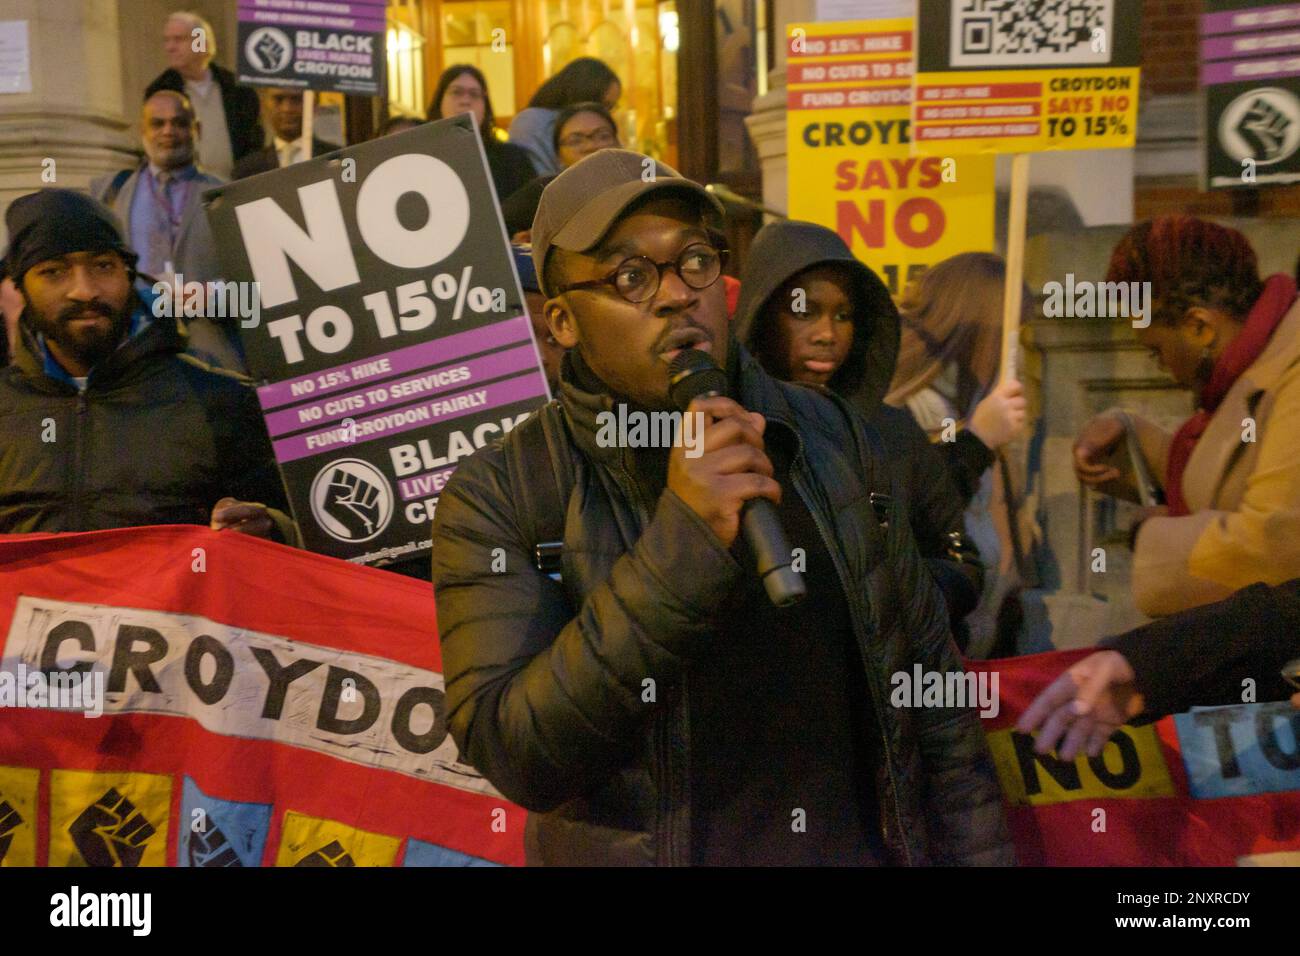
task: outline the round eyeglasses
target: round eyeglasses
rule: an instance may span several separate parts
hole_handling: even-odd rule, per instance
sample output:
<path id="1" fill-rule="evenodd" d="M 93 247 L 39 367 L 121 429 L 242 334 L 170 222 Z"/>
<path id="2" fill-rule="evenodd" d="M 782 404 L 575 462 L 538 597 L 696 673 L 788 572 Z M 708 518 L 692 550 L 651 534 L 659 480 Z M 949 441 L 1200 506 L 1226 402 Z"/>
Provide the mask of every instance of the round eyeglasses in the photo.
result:
<path id="1" fill-rule="evenodd" d="M 605 147 L 616 145 L 617 141 L 616 133 L 607 128 L 601 128 L 585 134 L 581 133 L 569 134 L 559 141 L 559 146 L 569 149 L 579 149 L 589 143 L 594 146 Z"/>
<path id="2" fill-rule="evenodd" d="M 582 289 L 592 289 L 610 286 L 623 298 L 632 303 L 640 303 L 650 300 L 658 292 L 664 270 L 671 268 L 688 287 L 698 291 L 709 287 L 715 283 L 721 274 L 727 250 L 703 243 L 695 243 L 685 248 L 674 261 L 658 262 L 644 256 L 632 257 L 621 262 L 612 272 L 601 278 L 567 285 L 559 290 L 559 294 Z"/>

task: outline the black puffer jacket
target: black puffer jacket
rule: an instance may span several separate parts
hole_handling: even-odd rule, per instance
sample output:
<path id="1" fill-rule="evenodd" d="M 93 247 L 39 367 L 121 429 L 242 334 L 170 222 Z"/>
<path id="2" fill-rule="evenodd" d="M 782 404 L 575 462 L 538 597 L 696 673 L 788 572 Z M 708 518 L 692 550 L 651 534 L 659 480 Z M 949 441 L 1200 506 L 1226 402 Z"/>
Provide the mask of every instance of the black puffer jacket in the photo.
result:
<path id="1" fill-rule="evenodd" d="M 208 525 L 213 506 L 225 495 L 283 510 L 287 506 L 254 392 L 243 377 L 213 369 L 184 354 L 185 338 L 173 320 L 157 319 L 91 370 L 85 392 L 45 374 L 39 348 L 26 327 L 13 364 L 0 371 L 0 533 L 84 531 L 153 524 L 179 523 Z M 273 510 L 278 539 L 297 543 L 296 530 L 282 510 Z"/>
<path id="2" fill-rule="evenodd" d="M 874 425 L 882 437 L 899 496 L 920 552 L 941 588 L 960 647 L 966 634 L 961 620 L 977 606 L 983 588 L 984 570 L 977 547 L 965 532 L 963 513 L 969 500 L 956 487 L 943 457 L 908 412 L 883 404 L 897 359 L 900 322 L 898 311 L 880 277 L 851 255 L 838 236 L 823 227 L 798 221 L 779 221 L 766 225 L 757 235 L 749 252 L 735 319 L 737 338 L 760 359 L 773 331 L 768 324 L 768 302 L 797 274 L 820 264 L 845 265 L 857 279 L 859 309 L 854 312 L 854 335 L 849 355 L 828 385 Z"/>
<path id="3" fill-rule="evenodd" d="M 433 571 L 450 730 L 465 760 L 480 770 L 506 797 L 530 809 L 526 845 L 530 862 L 551 864 L 674 865 L 691 861 L 689 694 L 692 660 L 718 627 L 711 617 L 745 571 L 694 512 L 669 489 L 653 497 L 642 454 L 596 443 L 596 414 L 613 408 L 613 399 L 577 389 L 568 355 L 559 400 L 460 465 L 441 497 L 434 523 Z M 860 421 L 819 392 L 773 380 L 733 341 L 729 363 L 732 395 L 767 418 L 766 442 L 781 442 L 793 457 L 787 494 L 798 494 L 811 512 L 836 565 L 863 660 L 883 754 L 876 780 L 890 862 L 992 864 L 1013 862 L 997 784 L 979 719 L 968 709 L 899 709 L 889 705 L 891 675 L 920 663 L 928 671 L 962 670 L 938 593 L 896 513 L 883 530 L 868 498 L 879 461 L 867 449 Z M 531 484 L 550 480 L 551 462 L 528 459 L 521 436 L 547 414 L 563 419 L 558 454 L 573 460 L 574 482 L 564 522 L 563 585 L 534 567 L 535 524 L 524 508 Z M 647 679 L 659 690 L 647 703 Z"/>

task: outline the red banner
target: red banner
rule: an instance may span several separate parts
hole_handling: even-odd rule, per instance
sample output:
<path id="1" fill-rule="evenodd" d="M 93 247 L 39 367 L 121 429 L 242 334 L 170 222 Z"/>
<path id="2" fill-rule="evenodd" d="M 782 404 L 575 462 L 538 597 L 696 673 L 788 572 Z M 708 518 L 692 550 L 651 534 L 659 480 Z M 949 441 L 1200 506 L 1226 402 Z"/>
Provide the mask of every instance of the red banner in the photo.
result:
<path id="1" fill-rule="evenodd" d="M 525 811 L 505 801 L 460 757 L 447 729 L 432 585 L 233 533 L 184 525 L 63 535 L 0 536 L 0 739 L 0 865 L 380 866 L 521 864 Z M 85 671 L 47 677 L 42 668 Z"/>
<path id="2" fill-rule="evenodd" d="M 1211 708 L 1168 717 L 1153 724 L 1120 727 L 1098 758 L 1077 757 L 1071 764 L 1032 753 L 1032 739 L 1014 730 L 1015 722 L 1042 689 L 1090 650 L 1051 653 L 967 664 L 976 674 L 997 675 L 998 714 L 982 720 L 1007 802 L 1008 817 L 1019 860 L 1024 865 L 1108 866 L 1219 866 L 1300 863 L 1300 755 L 1297 744 L 1300 716 L 1287 702 Z"/>
<path id="3" fill-rule="evenodd" d="M 75 535 L 0 536 L 0 865 L 365 866 L 521 864 L 525 812 L 502 798 L 462 761 L 447 726 L 431 585 L 228 532 L 172 525 Z M 1208 709 L 1118 731 L 1101 757 L 1067 763 L 1033 753 L 1032 739 L 1013 730 L 1014 721 L 1042 688 L 1085 651 L 971 664 L 970 703 L 981 708 L 1020 860 L 1029 865 L 1234 865 L 1300 847 L 1300 717 L 1284 703 Z M 929 706 L 930 687 L 919 673 L 904 706 Z"/>

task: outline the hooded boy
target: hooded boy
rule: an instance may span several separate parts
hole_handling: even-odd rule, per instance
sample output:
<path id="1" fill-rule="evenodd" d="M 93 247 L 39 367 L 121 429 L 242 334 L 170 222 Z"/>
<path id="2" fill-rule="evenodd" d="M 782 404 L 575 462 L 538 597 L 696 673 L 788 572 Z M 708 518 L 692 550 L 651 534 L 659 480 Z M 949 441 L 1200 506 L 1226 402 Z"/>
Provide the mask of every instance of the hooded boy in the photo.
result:
<path id="1" fill-rule="evenodd" d="M 874 425 L 883 439 L 894 478 L 920 552 L 946 600 L 958 645 L 964 648 L 965 629 L 959 623 L 978 603 L 984 574 L 977 548 L 966 534 L 962 517 L 964 505 L 939 455 L 908 413 L 882 403 L 895 369 L 899 340 L 900 316 L 884 283 L 870 268 L 856 259 L 838 234 L 817 224 L 790 220 L 768 223 L 755 237 L 742 279 L 734 333 L 769 373 L 781 379 L 829 389 L 842 397 Z"/>

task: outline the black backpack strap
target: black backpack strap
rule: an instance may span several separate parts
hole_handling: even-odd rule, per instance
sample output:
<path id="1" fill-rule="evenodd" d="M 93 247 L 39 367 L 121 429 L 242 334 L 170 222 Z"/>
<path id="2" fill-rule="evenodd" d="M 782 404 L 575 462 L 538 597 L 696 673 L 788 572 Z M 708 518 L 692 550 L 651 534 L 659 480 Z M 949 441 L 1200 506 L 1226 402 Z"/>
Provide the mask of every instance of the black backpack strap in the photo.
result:
<path id="1" fill-rule="evenodd" d="M 576 481 L 575 470 L 562 411 L 558 402 L 553 400 L 514 429 L 518 441 L 505 445 L 515 455 L 510 467 L 517 502 L 520 525 L 533 544 L 535 563 L 540 570 L 558 580 L 561 569 L 561 558 L 568 501 Z"/>
<path id="2" fill-rule="evenodd" d="M 862 473 L 869 487 L 869 499 L 881 527 L 887 529 L 894 511 L 893 504 L 894 500 L 889 472 L 885 465 L 888 459 L 882 440 L 875 426 L 841 396 L 827 389 L 820 389 L 821 393 L 832 399 L 844 416 L 854 437 Z"/>
<path id="3" fill-rule="evenodd" d="M 116 173 L 110 183 L 103 200 L 104 205 L 112 207 L 125 184 L 130 177 L 136 170 L 134 169 L 123 169 Z"/>

